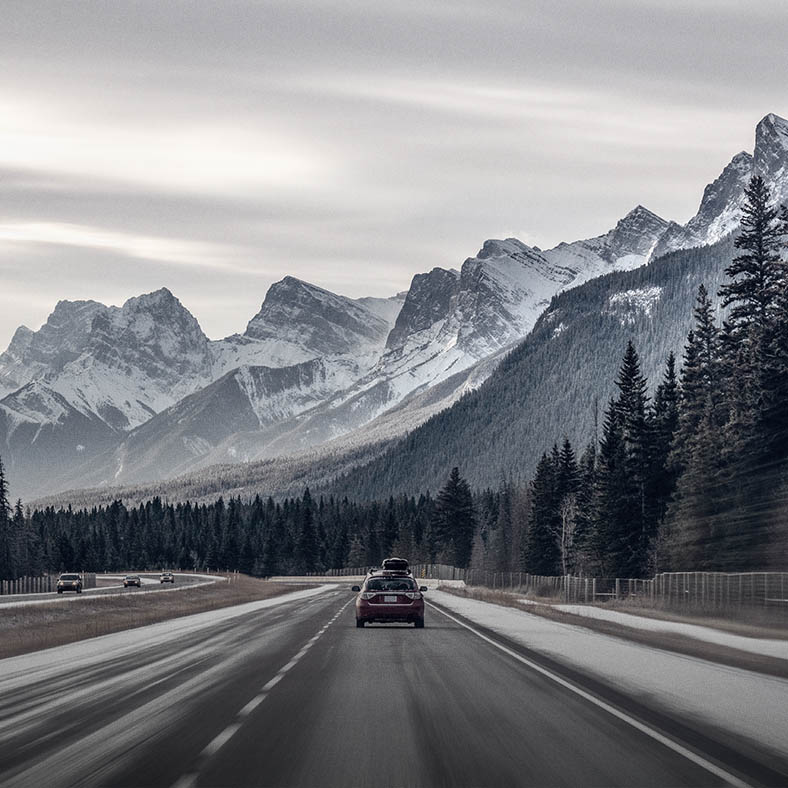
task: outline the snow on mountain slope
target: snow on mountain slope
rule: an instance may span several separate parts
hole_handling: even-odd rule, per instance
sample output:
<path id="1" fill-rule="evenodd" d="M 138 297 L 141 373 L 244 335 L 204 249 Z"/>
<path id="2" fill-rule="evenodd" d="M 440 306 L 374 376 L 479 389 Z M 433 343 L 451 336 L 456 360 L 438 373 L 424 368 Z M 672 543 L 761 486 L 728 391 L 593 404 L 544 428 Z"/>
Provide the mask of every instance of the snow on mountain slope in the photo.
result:
<path id="1" fill-rule="evenodd" d="M 243 366 L 287 367 L 318 358 L 324 361 L 336 391 L 350 386 L 370 369 L 378 359 L 391 326 L 389 316 L 399 308 L 397 299 L 349 299 L 289 276 L 271 286 L 259 312 L 249 323 L 243 335 L 235 335 L 211 343 L 213 358 L 213 378 L 217 379 L 231 370 Z"/>
<path id="2" fill-rule="evenodd" d="M 617 270 L 630 270 L 646 263 L 653 250 L 669 226 L 668 222 L 639 204 L 617 223 L 615 227 L 603 235 L 590 239 L 561 244 L 542 253 L 546 258 L 555 264 L 564 266 L 576 272 L 570 286 L 576 286 L 592 278 Z"/>
<path id="3" fill-rule="evenodd" d="M 373 314 L 384 320 L 388 325 L 390 330 L 393 327 L 407 295 L 407 290 L 388 298 L 366 297 L 355 299 L 356 303 L 368 310 Z"/>
<path id="4" fill-rule="evenodd" d="M 723 170 L 720 176 L 705 188 L 698 212 L 686 225 L 682 226 L 672 223 L 654 249 L 653 256 L 655 258 L 672 251 L 715 243 L 737 227 L 740 220 L 745 188 L 751 176 L 753 167 L 753 157 L 744 151 L 735 156 Z"/>
<path id="5" fill-rule="evenodd" d="M 486 241 L 476 256 L 465 260 L 459 273 L 437 268 L 429 273 L 415 276 L 394 328 L 389 335 L 382 358 L 370 373 L 331 404 L 337 408 L 347 401 L 354 402 L 356 419 L 334 419 L 334 437 L 382 414 L 413 392 L 418 392 L 464 370 L 524 337 L 555 294 L 608 271 L 629 269 L 643 264 L 669 223 L 639 205 L 606 234 L 593 239 L 565 244 L 544 252 L 513 238 Z"/>
<path id="6" fill-rule="evenodd" d="M 78 470 L 83 484 L 102 485 L 113 483 L 135 483 L 179 474 L 200 466 L 205 456 L 218 454 L 224 462 L 245 461 L 251 458 L 240 446 L 222 453 L 214 451 L 229 436 L 251 433 L 257 434 L 312 407 L 332 394 L 337 384 L 331 380 L 331 371 L 320 358 L 287 367 L 278 368 L 242 366 L 171 406 L 128 434 L 117 448 Z"/>
<path id="7" fill-rule="evenodd" d="M 196 320 L 167 289 L 129 299 L 121 308 L 111 307 L 94 316 L 87 349 L 56 374 L 46 376 L 46 383 L 83 414 L 96 414 L 115 430 L 128 430 L 146 421 L 154 414 L 204 385 L 211 375 L 212 359 L 207 339 Z"/>

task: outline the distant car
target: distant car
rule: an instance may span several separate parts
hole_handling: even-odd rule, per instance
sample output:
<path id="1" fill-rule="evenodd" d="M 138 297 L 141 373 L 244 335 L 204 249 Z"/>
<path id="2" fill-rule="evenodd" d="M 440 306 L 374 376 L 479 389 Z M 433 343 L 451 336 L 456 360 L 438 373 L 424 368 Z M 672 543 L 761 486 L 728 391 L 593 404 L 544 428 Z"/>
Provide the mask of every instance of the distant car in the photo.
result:
<path id="1" fill-rule="evenodd" d="M 123 584 L 124 587 L 130 587 L 135 586 L 139 588 L 141 587 L 141 578 L 136 575 L 128 575 L 124 577 Z"/>
<path id="2" fill-rule="evenodd" d="M 162 572 L 160 576 L 160 583 L 164 583 L 168 582 L 174 584 L 175 579 L 172 572 Z"/>
<path id="3" fill-rule="evenodd" d="M 74 591 L 77 593 L 82 593 L 82 581 L 79 574 L 64 573 L 59 576 L 56 586 L 57 593 L 59 594 L 65 591 Z"/>
<path id="4" fill-rule="evenodd" d="M 352 590 L 358 593 L 356 600 L 356 627 L 363 628 L 367 623 L 378 622 L 382 623 L 397 622 L 413 623 L 416 628 L 424 628 L 424 607 L 423 592 L 428 591 L 426 586 L 419 587 L 411 576 L 403 572 L 387 571 L 383 570 L 369 576 L 364 581 L 363 586 L 353 586 Z"/>

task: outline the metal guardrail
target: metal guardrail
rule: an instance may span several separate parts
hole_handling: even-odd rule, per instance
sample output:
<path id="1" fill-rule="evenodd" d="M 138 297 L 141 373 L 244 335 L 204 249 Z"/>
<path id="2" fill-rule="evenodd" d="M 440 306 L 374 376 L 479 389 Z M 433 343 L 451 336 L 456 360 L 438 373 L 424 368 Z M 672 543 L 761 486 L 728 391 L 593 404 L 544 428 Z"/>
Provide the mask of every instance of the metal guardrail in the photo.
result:
<path id="1" fill-rule="evenodd" d="M 39 576 L 26 576 L 11 580 L 0 580 L 0 595 L 7 595 L 41 593 L 52 592 L 56 590 L 56 585 L 59 574 L 47 574 Z M 96 588 L 96 573 L 83 572 L 78 574 L 82 577 L 83 589 Z"/>

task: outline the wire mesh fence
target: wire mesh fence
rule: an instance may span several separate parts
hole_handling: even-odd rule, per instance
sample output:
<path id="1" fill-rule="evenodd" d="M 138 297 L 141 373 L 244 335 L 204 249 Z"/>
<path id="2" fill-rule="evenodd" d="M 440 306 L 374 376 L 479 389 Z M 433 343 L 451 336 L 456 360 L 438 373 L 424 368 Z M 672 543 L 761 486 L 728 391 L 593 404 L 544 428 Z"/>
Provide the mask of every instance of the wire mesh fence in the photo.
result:
<path id="1" fill-rule="evenodd" d="M 535 575 L 523 572 L 495 572 L 460 568 L 442 564 L 411 564 L 414 577 L 447 581 L 463 581 L 468 585 L 504 590 L 572 603 L 601 603 L 612 601 L 635 603 L 639 605 L 691 612 L 729 614 L 736 612 L 766 611 L 771 618 L 775 613 L 788 619 L 788 572 L 758 572 L 736 573 L 706 572 L 682 572 L 662 573 L 650 579 Z M 327 571 L 328 576 L 364 576 L 368 567 L 354 567 Z"/>

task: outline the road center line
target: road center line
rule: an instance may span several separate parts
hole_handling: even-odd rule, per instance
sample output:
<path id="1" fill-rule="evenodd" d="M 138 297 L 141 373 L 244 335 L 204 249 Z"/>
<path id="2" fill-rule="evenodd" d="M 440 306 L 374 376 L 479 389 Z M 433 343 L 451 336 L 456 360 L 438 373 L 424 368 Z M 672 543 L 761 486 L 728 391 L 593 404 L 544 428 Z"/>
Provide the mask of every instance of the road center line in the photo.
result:
<path id="1" fill-rule="evenodd" d="M 303 656 L 337 618 L 352 600 L 348 600 L 340 609 L 332 619 L 315 635 L 308 641 L 306 645 L 261 688 L 261 692 L 236 713 L 236 718 L 242 720 L 246 717 L 266 699 L 268 693 Z M 200 754 L 199 759 L 204 761 L 213 756 L 242 726 L 242 722 L 238 721 L 229 725 L 204 748 Z M 200 774 L 199 770 L 182 776 L 177 782 L 173 784 L 172 788 L 191 788 L 196 782 Z"/>
<path id="2" fill-rule="evenodd" d="M 469 631 L 486 642 L 542 675 L 607 712 L 658 742 L 736 788 L 749 788 L 750 784 L 684 746 L 674 741 L 651 727 L 566 680 L 556 674 L 492 639 L 431 603 L 427 603 L 430 607 Z"/>
<path id="3" fill-rule="evenodd" d="M 267 697 L 267 693 L 262 692 L 254 698 L 245 705 L 238 713 L 238 717 L 243 717 L 247 716 Z"/>

